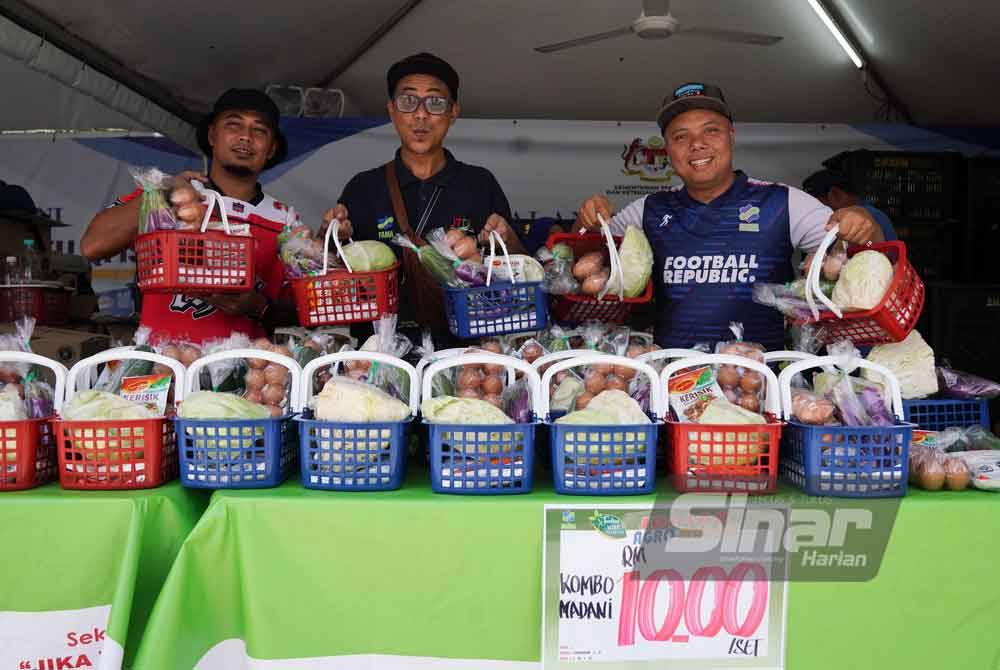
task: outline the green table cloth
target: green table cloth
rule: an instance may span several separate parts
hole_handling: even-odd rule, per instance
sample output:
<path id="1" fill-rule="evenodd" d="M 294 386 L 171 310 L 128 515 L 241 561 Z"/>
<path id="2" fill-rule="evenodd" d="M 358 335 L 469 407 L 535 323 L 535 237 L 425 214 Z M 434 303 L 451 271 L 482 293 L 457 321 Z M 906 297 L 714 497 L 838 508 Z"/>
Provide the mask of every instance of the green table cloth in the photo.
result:
<path id="1" fill-rule="evenodd" d="M 426 473 L 412 473 L 401 490 L 381 493 L 338 493 L 304 490 L 296 479 L 270 490 L 215 492 L 211 505 L 184 543 L 154 609 L 137 657 L 140 670 L 225 669 L 252 667 L 256 670 L 295 668 L 475 669 L 540 667 L 543 506 L 548 503 L 588 506 L 611 502 L 651 505 L 655 497 L 593 498 L 558 496 L 544 482 L 530 495 L 494 497 L 436 495 L 430 491 Z M 994 667 L 1000 646 L 995 630 L 1000 604 L 994 587 L 1000 532 L 1000 498 L 977 490 L 957 493 L 913 491 L 903 500 L 879 574 L 873 581 L 857 583 L 791 583 L 788 598 L 786 668 L 813 670 Z"/>
<path id="2" fill-rule="evenodd" d="M 140 638 L 157 595 L 184 540 L 210 501 L 208 492 L 187 490 L 174 482 L 155 489 L 136 491 L 69 491 L 52 484 L 26 491 L 0 493 L 0 547 L 4 556 L 0 576 L 0 669 L 51 670 L 64 668 L 99 667 L 103 670 L 131 667 Z"/>

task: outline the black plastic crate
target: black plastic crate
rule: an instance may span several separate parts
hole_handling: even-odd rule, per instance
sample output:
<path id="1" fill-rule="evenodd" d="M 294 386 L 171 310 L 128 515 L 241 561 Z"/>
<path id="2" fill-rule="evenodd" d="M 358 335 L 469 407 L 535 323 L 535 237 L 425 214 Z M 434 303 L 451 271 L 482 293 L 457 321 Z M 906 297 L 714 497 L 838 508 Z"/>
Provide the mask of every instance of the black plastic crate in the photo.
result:
<path id="1" fill-rule="evenodd" d="M 916 327 L 934 350 L 939 364 L 946 360 L 950 366 L 992 379 L 1000 380 L 1000 284 L 963 284 L 951 282 L 927 282 L 924 311 Z"/>
<path id="2" fill-rule="evenodd" d="M 964 254 L 961 278 L 971 281 L 991 283 L 1000 283 L 1000 264 L 995 261 L 996 250 L 1000 248 L 1000 158 L 970 158 L 968 162 L 968 218 L 967 233 L 964 239 Z"/>
<path id="3" fill-rule="evenodd" d="M 857 150 L 841 153 L 825 161 L 823 166 L 840 171 L 859 189 L 862 197 L 886 213 L 894 224 L 906 221 L 951 221 L 959 219 L 964 205 L 965 158 L 960 154 L 950 152 L 928 153 Z"/>
<path id="4" fill-rule="evenodd" d="M 955 256 L 961 250 L 962 231 L 960 226 L 947 223 L 931 222 L 922 222 L 916 223 L 903 222 L 893 224 L 897 235 L 907 246 L 907 256 L 920 276 L 925 281 L 940 281 L 957 279 L 956 270 L 960 257 Z"/>

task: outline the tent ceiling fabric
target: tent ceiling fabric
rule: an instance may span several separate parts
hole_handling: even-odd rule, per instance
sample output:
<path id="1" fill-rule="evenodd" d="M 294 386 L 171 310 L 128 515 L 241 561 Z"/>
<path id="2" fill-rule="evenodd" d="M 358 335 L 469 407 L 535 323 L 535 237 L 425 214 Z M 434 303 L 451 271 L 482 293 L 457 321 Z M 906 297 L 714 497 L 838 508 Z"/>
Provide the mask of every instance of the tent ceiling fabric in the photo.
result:
<path id="1" fill-rule="evenodd" d="M 350 111 L 362 115 L 382 115 L 385 103 L 384 76 L 389 63 L 417 51 L 430 50 L 451 61 L 461 73 L 463 114 L 474 117 L 621 120 L 652 120 L 663 94 L 677 83 L 698 79 L 722 85 L 739 122 L 871 122 L 879 105 L 863 90 L 862 77 L 804 0 L 673 0 L 671 12 L 683 24 L 776 34 L 785 39 L 771 48 L 723 43 L 677 36 L 659 42 L 627 36 L 548 55 L 533 51 L 536 46 L 627 25 L 639 14 L 641 0 L 424 0 L 332 82 L 345 91 Z M 204 112 L 219 93 L 229 86 L 314 85 L 353 53 L 382 24 L 406 4 L 403 0 L 284 1 L 280 3 L 176 0 L 171 3 L 140 3 L 112 0 L 96 3 L 73 3 L 62 0 L 28 0 L 28 4 L 132 70 L 168 90 L 193 111 Z M 828 0 L 846 20 L 861 46 L 919 123 L 995 122 L 993 98 L 999 94 L 982 79 L 993 70 L 993 28 L 1000 18 L 1000 4 L 963 0 L 953 2 Z M 940 91 L 962 91 L 962 95 L 943 96 Z"/>

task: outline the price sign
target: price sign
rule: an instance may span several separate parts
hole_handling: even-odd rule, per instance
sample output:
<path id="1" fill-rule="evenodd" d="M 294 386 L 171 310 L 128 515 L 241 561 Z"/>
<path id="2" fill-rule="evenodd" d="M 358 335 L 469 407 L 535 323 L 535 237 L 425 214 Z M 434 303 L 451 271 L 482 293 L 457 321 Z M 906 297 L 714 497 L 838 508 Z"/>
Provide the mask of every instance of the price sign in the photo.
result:
<path id="1" fill-rule="evenodd" d="M 543 667 L 547 670 L 598 668 L 616 670 L 680 668 L 708 670 L 723 667 L 744 670 L 775 670 L 783 668 L 786 594 L 785 563 L 762 554 L 720 562 L 718 554 L 673 556 L 664 549 L 677 532 L 647 507 L 608 505 L 597 509 L 546 505 L 543 568 Z"/>

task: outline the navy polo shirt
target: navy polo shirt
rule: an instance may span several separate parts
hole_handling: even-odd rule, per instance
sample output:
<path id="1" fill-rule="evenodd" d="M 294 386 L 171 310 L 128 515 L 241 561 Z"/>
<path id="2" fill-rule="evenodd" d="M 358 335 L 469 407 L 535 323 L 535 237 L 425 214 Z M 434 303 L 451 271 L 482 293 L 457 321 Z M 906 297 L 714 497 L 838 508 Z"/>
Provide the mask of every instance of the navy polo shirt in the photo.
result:
<path id="1" fill-rule="evenodd" d="M 410 226 L 414 231 L 438 186 L 440 192 L 422 235 L 424 239 L 433 228 L 462 229 L 478 235 L 491 213 L 497 213 L 510 223 L 511 215 L 508 200 L 493 174 L 487 169 L 458 161 L 445 149 L 446 163 L 443 168 L 426 180 L 418 179 L 403 162 L 397 149 L 395 160 L 395 167 Z M 354 240 L 377 240 L 389 242 L 400 230 L 395 218 L 390 195 L 386 183 L 384 166 L 380 166 L 357 174 L 346 185 L 339 201 L 347 207 L 352 224 Z"/>

